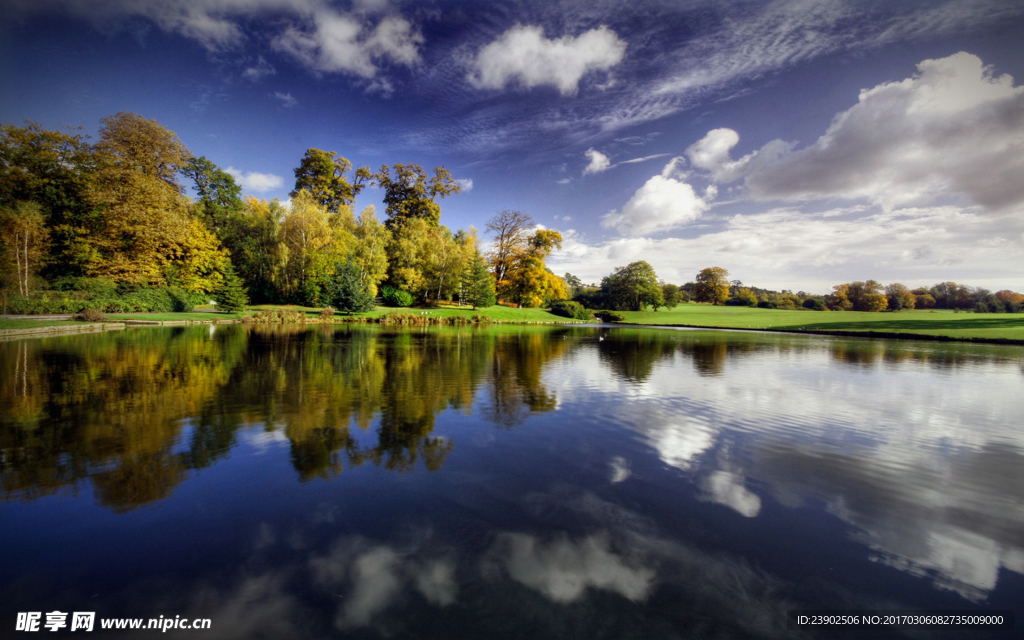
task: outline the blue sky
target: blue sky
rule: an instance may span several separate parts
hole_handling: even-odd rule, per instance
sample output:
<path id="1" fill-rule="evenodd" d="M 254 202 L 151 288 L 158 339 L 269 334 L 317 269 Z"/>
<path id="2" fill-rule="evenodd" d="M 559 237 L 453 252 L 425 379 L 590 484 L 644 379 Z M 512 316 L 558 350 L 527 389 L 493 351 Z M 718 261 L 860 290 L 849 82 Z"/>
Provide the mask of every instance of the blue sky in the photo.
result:
<path id="1" fill-rule="evenodd" d="M 307 147 L 336 151 L 358 166 L 397 162 L 444 166 L 471 188 L 442 202 L 442 222 L 453 229 L 483 225 L 501 209 L 519 209 L 566 236 L 564 246 L 549 262 L 557 273 L 571 272 L 590 282 L 633 260 L 648 260 L 665 280 L 683 283 L 705 266 L 723 266 L 748 285 L 823 292 L 836 283 L 871 278 L 917 286 L 950 279 L 987 288 L 1024 291 L 1024 52 L 1024 4 L 1017 2 L 851 2 L 833 1 L 447 2 L 246 0 L 8 0 L 0 25 L 0 121 L 80 124 L 94 135 L 103 116 L 129 110 L 154 119 L 178 134 L 190 149 L 236 174 L 247 194 L 285 200 L 294 180 L 292 172 Z M 366 190 L 356 205 L 382 208 L 380 191 Z"/>

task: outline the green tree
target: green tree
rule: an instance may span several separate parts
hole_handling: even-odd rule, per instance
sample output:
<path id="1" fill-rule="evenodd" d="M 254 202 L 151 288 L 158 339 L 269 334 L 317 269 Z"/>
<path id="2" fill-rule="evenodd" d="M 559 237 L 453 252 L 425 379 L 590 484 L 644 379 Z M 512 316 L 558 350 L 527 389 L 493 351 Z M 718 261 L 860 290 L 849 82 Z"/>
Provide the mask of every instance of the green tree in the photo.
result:
<path id="1" fill-rule="evenodd" d="M 360 269 L 360 279 L 371 295 L 376 296 L 378 291 L 378 285 L 386 278 L 388 265 L 387 248 L 391 240 L 391 233 L 377 218 L 374 207 L 370 205 L 361 213 L 354 230 L 355 241 L 353 259 Z"/>
<path id="2" fill-rule="evenodd" d="M 463 273 L 462 282 L 462 295 L 459 302 L 464 301 L 475 309 L 493 306 L 497 302 L 493 278 L 489 271 L 484 258 L 477 250 Z"/>
<path id="3" fill-rule="evenodd" d="M 730 283 L 728 279 L 729 272 L 725 269 L 720 267 L 709 267 L 700 271 L 695 280 L 693 295 L 696 302 L 708 302 L 716 305 L 723 304 L 728 298 Z"/>
<path id="4" fill-rule="evenodd" d="M 381 167 L 380 171 L 372 176 L 373 183 L 381 187 L 385 193 L 384 200 L 388 217 L 386 226 L 393 231 L 410 219 L 417 218 L 426 219 L 432 226 L 438 226 L 440 218 L 440 206 L 435 200 L 462 192 L 461 188 L 446 169 L 437 166 L 433 177 L 429 178 L 420 165 L 395 163 L 390 169 L 386 164 Z"/>
<path id="5" fill-rule="evenodd" d="M 649 304 L 655 310 L 664 303 L 664 295 L 653 267 L 645 261 L 637 261 L 626 266 L 617 268 L 612 274 L 602 279 L 601 286 L 602 296 L 611 309 L 639 311 Z"/>
<path id="6" fill-rule="evenodd" d="M 670 309 L 676 308 L 680 301 L 680 290 L 677 285 L 669 283 L 661 283 L 662 291 L 664 302 L 664 306 Z"/>
<path id="7" fill-rule="evenodd" d="M 325 288 L 326 297 L 334 308 L 340 311 L 348 313 L 360 313 L 372 310 L 374 306 L 374 296 L 370 293 L 362 280 L 359 266 L 350 260 L 336 264 L 334 273 Z"/>
<path id="8" fill-rule="evenodd" d="M 334 152 L 310 148 L 306 152 L 298 168 L 294 170 L 296 179 L 294 190 L 290 192 L 290 197 L 295 198 L 301 190 L 308 191 L 316 202 L 331 214 L 338 213 L 341 206 L 351 206 L 365 185 L 373 176 L 367 167 L 358 167 L 350 179 L 348 175 L 352 168 L 350 161 Z"/>
<path id="9" fill-rule="evenodd" d="M 248 302 L 248 298 L 243 288 L 242 283 L 229 262 L 226 266 L 223 276 L 223 281 L 219 287 L 214 293 L 215 300 L 219 309 L 228 313 L 236 313 L 243 312 Z"/>
<path id="10" fill-rule="evenodd" d="M 244 200 L 245 207 L 226 218 L 224 232 L 224 243 L 230 252 L 230 258 L 239 276 L 243 279 L 250 298 L 257 303 L 278 301 L 280 296 L 280 285 L 287 257 L 285 246 L 281 241 L 280 222 L 288 212 L 276 199 L 270 202 L 247 195 Z"/>
<path id="11" fill-rule="evenodd" d="M 194 210 L 199 218 L 221 238 L 228 216 L 241 210 L 246 207 L 241 198 L 241 190 L 232 176 L 204 157 L 188 159 L 181 172 L 194 182 L 197 198 Z"/>
<path id="12" fill-rule="evenodd" d="M 566 285 L 568 295 L 573 298 L 583 291 L 583 283 L 579 278 L 567 272 L 563 277 L 563 279 Z"/>

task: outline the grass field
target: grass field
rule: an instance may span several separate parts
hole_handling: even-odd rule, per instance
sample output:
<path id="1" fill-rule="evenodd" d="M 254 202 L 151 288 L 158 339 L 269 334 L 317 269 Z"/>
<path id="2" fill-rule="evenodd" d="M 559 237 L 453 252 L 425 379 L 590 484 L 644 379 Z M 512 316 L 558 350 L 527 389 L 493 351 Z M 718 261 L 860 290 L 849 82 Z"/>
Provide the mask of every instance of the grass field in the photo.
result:
<path id="1" fill-rule="evenodd" d="M 939 336 L 958 339 L 1007 339 L 1024 341 L 1024 314 L 991 314 L 955 313 L 950 310 L 916 310 L 900 312 L 823 312 L 804 310 L 792 311 L 754 308 L 683 304 L 672 310 L 662 309 L 656 312 L 621 312 L 627 323 L 694 326 L 740 329 L 767 329 L 780 331 L 847 332 L 860 332 L 910 334 L 925 336 Z"/>
<path id="2" fill-rule="evenodd" d="M 0 318 L 0 330 L 9 330 L 26 329 L 56 326 L 77 325 L 81 323 L 75 321 L 65 320 L 46 320 L 20 319 Z"/>

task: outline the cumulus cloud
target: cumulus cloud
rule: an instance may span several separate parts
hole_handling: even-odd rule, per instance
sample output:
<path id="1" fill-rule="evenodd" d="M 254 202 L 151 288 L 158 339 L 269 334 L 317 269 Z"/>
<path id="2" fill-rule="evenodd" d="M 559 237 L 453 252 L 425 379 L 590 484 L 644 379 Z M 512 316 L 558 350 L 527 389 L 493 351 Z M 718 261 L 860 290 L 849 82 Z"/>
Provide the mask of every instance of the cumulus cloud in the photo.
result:
<path id="1" fill-rule="evenodd" d="M 611 212 L 602 217 L 602 227 L 613 228 L 625 235 L 637 236 L 676 229 L 695 220 L 710 207 L 710 203 L 718 193 L 714 185 L 709 186 L 703 195 L 698 195 L 693 186 L 684 181 L 677 168 L 681 159 L 676 158 L 666 165 L 661 175 L 654 176 L 636 191 L 620 212 Z"/>
<path id="2" fill-rule="evenodd" d="M 588 158 L 589 162 L 583 171 L 583 175 L 594 174 L 600 173 L 607 170 L 611 166 L 609 158 L 604 154 L 590 147 L 584 154 Z"/>
<path id="3" fill-rule="evenodd" d="M 554 39 L 547 39 L 541 26 L 516 25 L 481 49 L 472 62 L 468 80 L 474 87 L 500 89 L 515 81 L 527 88 L 547 85 L 557 88 L 563 96 L 576 94 L 580 80 L 590 71 L 607 71 L 622 61 L 627 45 L 615 32 L 603 25 L 574 37 L 569 35 Z"/>
<path id="4" fill-rule="evenodd" d="M 776 140 L 734 162 L 728 153 L 740 140 L 736 131 L 716 128 L 686 151 L 694 166 L 709 171 L 714 180 L 729 182 L 744 178 L 748 196 L 760 199 L 801 200 L 832 197 L 866 199 L 883 207 L 886 211 L 927 202 L 939 196 L 965 196 L 992 211 L 1024 204 L 1024 87 L 1015 86 L 1010 75 L 997 76 L 977 56 L 963 52 L 945 58 L 920 62 L 915 76 L 862 91 L 857 105 L 837 115 L 826 132 L 813 145 L 791 152 L 792 145 Z"/>
<path id="5" fill-rule="evenodd" d="M 722 469 L 713 472 L 702 480 L 701 485 L 706 497 L 712 501 L 729 507 L 744 516 L 749 518 L 757 516 L 761 508 L 761 499 L 744 486 L 744 477 Z"/>
<path id="6" fill-rule="evenodd" d="M 457 179 L 456 182 L 463 192 L 468 192 L 472 190 L 474 186 L 473 180 L 469 178 L 465 178 L 463 179 Z"/>
<path id="7" fill-rule="evenodd" d="M 282 187 L 284 183 L 282 177 L 271 174 L 255 172 L 245 172 L 229 166 L 225 169 L 245 191 L 256 192 L 263 192 Z"/>
<path id="8" fill-rule="evenodd" d="M 419 47 L 423 42 L 423 37 L 407 20 L 398 16 L 385 17 L 371 30 L 358 17 L 327 9 L 320 9 L 314 14 L 310 25 L 304 28 L 291 26 L 273 40 L 272 45 L 275 49 L 290 55 L 312 70 L 323 72 L 337 72 L 353 74 L 365 78 L 373 78 L 378 71 L 377 62 L 387 60 L 397 64 L 411 66 L 419 61 Z"/>
<path id="9" fill-rule="evenodd" d="M 274 97 L 282 102 L 284 107 L 289 108 L 295 107 L 299 102 L 289 93 L 274 92 Z"/>

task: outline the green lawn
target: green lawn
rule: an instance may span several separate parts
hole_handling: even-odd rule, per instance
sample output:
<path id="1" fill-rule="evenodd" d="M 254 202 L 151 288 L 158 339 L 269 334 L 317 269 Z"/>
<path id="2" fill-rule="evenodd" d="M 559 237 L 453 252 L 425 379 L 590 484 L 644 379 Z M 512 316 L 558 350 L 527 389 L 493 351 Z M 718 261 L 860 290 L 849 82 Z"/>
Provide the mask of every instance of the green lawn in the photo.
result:
<path id="1" fill-rule="evenodd" d="M 899 312 L 821 312 L 805 310 L 790 311 L 742 307 L 713 306 L 698 304 L 683 304 L 672 310 L 662 309 L 656 312 L 621 312 L 628 323 L 695 326 L 742 329 L 768 329 L 786 331 L 829 331 L 899 333 L 967 339 L 975 338 L 1024 340 L 1024 314 L 990 314 L 958 313 L 948 310 L 918 310 Z"/>
<path id="2" fill-rule="evenodd" d="M 44 327 L 72 325 L 83 324 L 78 322 L 69 320 L 45 320 L 23 319 L 16 319 L 0 318 L 0 330 L 9 330 L 26 329 Z"/>

